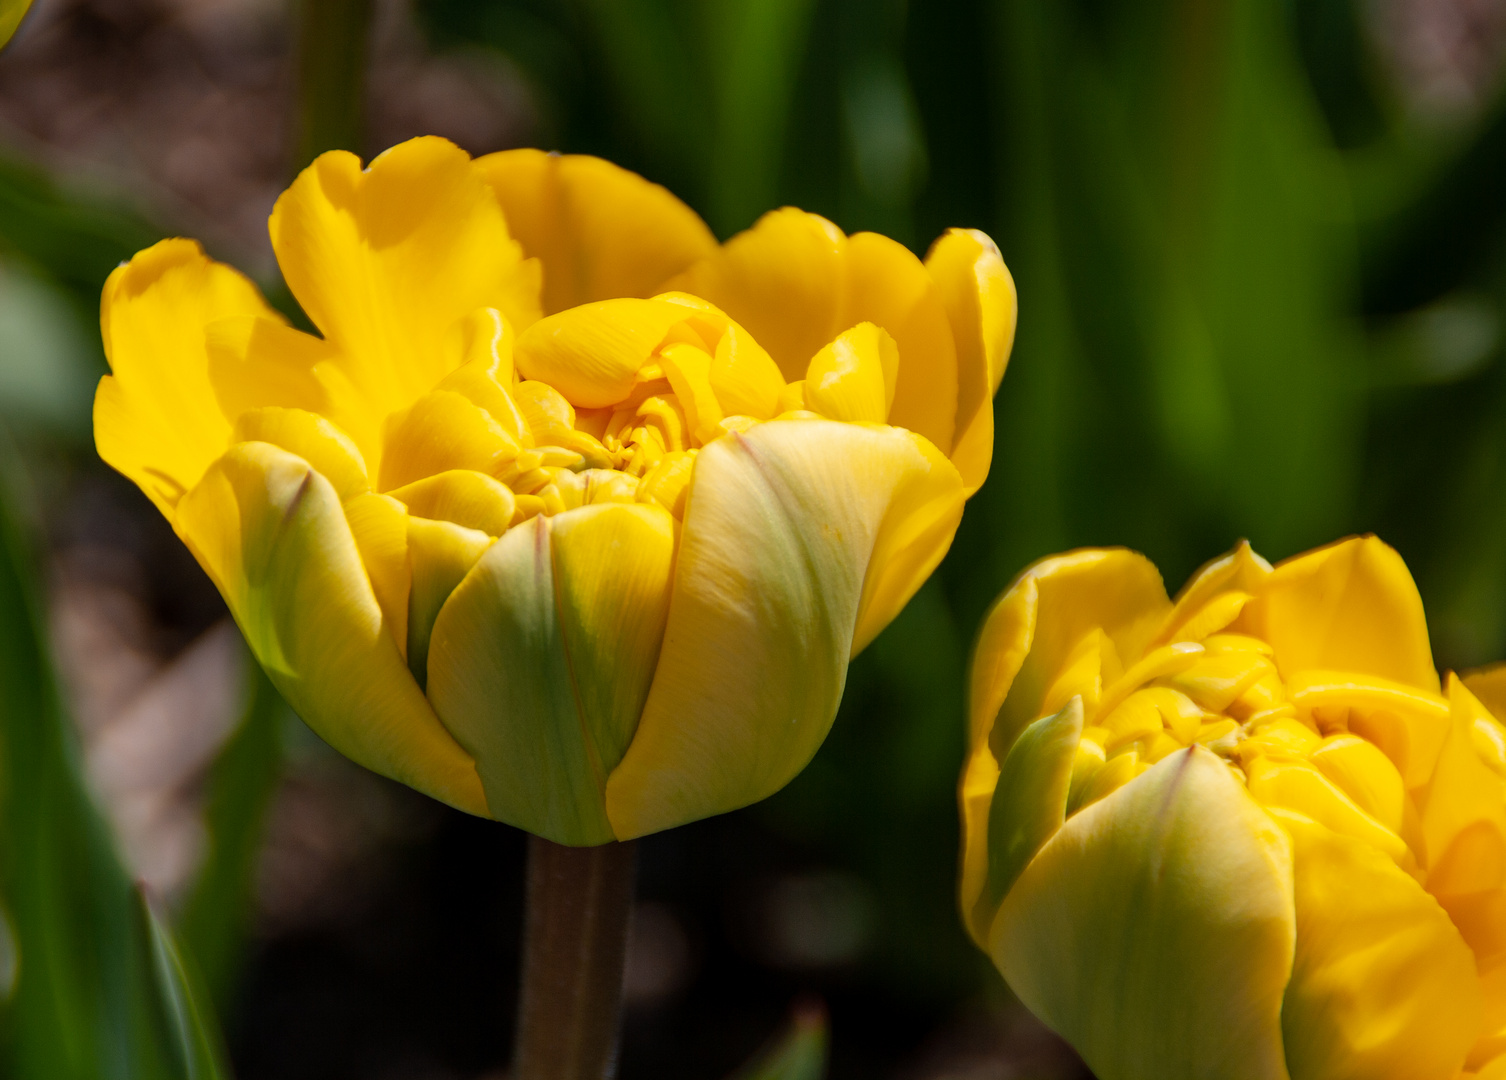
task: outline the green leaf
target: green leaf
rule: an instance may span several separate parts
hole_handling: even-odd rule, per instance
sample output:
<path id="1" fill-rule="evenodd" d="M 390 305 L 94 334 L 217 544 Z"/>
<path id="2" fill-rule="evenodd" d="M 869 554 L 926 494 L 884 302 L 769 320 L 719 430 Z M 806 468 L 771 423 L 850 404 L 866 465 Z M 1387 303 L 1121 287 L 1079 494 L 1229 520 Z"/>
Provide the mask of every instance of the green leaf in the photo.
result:
<path id="1" fill-rule="evenodd" d="M 175 1026 L 158 993 L 161 950 L 142 919 L 137 896 L 114 851 L 112 838 L 81 780 L 78 748 L 58 693 L 34 587 L 38 575 L 26 540 L 0 497 L 0 894 L 5 901 L 15 960 L 14 988 L 0 1011 L 0 1075 L 53 1080 L 175 1080 L 216 1074 L 186 1070 L 200 1059 L 182 1056 L 182 1045 L 168 1036 Z M 191 1011 L 198 1031 L 213 1031 L 208 1014 L 196 1006 Z"/>
<path id="2" fill-rule="evenodd" d="M 225 746 L 208 781 L 206 810 L 207 856 L 177 928 L 186 948 L 195 958 L 213 1000 L 224 1008 L 233 990 L 251 917 L 255 874 L 267 809 L 281 773 L 283 729 L 291 712 L 256 662 L 247 656 L 248 688 L 246 713 L 238 729 Z"/>
<path id="3" fill-rule="evenodd" d="M 826 1010 L 819 1001 L 810 1000 L 796 1003 L 787 1028 L 775 1041 L 734 1075 L 733 1080 L 821 1080 L 826 1076 L 828 1045 L 828 1028 Z"/>
<path id="4" fill-rule="evenodd" d="M 165 1023 L 165 1035 L 179 1075 L 188 1080 L 220 1080 L 229 1076 L 222 1039 L 215 1018 L 199 980 L 175 940 L 171 930 L 154 909 L 145 892 L 137 890 L 138 910 L 149 946 L 157 1002 Z"/>

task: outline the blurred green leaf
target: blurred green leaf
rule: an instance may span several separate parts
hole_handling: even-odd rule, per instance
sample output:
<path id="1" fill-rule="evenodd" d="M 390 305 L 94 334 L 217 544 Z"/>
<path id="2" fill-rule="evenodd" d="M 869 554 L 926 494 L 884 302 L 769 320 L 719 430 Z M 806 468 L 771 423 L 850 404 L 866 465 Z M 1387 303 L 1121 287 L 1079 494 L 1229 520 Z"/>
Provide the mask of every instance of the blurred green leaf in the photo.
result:
<path id="1" fill-rule="evenodd" d="M 16 960 L 14 988 L 0 1018 L 0 1072 L 27 1080 L 132 1080 L 214 1074 L 184 1072 L 184 1059 L 168 1036 L 175 1022 L 162 1011 L 154 949 L 161 952 L 142 920 L 133 888 L 115 855 L 109 833 L 83 785 L 74 735 L 63 711 L 43 633 L 41 609 L 33 590 L 38 575 L 28 546 L 4 499 L 0 499 L 0 892 L 6 901 Z M 208 1016 L 195 1008 L 197 1029 L 212 1030 Z"/>
<path id="2" fill-rule="evenodd" d="M 165 1022 L 166 1040 L 172 1052 L 177 1075 L 187 1080 L 221 1080 L 228 1075 L 223 1044 L 212 1009 L 195 973 L 185 959 L 170 929 L 154 909 L 145 892 L 137 890 L 138 909 L 150 948 L 157 1003 Z"/>
<path id="3" fill-rule="evenodd" d="M 231 1004 L 253 906 L 256 863 L 260 851 L 267 808 L 281 773 L 283 728 L 290 711 L 257 663 L 248 656 L 246 666 L 250 683 L 245 717 L 217 760 L 207 785 L 206 827 L 208 844 L 207 857 L 179 923 L 181 938 L 196 960 L 213 1000 L 223 1009 Z"/>
<path id="4" fill-rule="evenodd" d="M 732 1080 L 821 1080 L 826 1074 L 828 1039 L 828 1027 L 825 1007 L 818 1001 L 803 1001 L 795 1006 L 787 1029 L 768 1047 L 736 1074 Z"/>

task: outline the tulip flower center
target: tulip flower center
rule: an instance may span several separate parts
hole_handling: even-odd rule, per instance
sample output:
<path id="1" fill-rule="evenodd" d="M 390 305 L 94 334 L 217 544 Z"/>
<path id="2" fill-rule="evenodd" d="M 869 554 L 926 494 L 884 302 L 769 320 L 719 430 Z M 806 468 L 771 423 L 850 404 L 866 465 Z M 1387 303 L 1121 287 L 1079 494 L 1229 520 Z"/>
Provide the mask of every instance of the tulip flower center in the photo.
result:
<path id="1" fill-rule="evenodd" d="M 1107 637 L 1096 631 L 1080 641 L 1046 699 L 1054 703 L 1082 694 L 1085 725 L 1072 772 L 1067 808 L 1070 815 L 1102 798 L 1171 753 L 1197 743 L 1219 755 L 1260 804 L 1275 815 L 1297 813 L 1377 848 L 1418 879 L 1426 857 L 1411 793 L 1429 780 L 1449 724 L 1449 704 L 1443 697 L 1416 688 L 1344 671 L 1303 670 L 1284 680 L 1270 645 L 1257 637 L 1226 631 L 1239 612 L 1227 593 L 1210 604 L 1228 607 L 1212 632 L 1192 641 L 1186 631 L 1209 623 L 1206 612 L 1185 622 L 1178 640 L 1157 646 L 1124 669 Z M 1484 713 L 1475 722 L 1475 739 L 1484 760 L 1506 779 L 1506 728 Z"/>

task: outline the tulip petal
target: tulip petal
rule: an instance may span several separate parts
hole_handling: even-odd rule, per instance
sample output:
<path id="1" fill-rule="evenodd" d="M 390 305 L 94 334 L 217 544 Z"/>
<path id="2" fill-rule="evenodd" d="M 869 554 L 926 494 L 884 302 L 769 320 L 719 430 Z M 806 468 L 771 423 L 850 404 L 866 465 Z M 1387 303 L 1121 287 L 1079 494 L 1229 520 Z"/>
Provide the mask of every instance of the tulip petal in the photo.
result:
<path id="1" fill-rule="evenodd" d="M 180 497 L 197 483 L 211 463 L 228 447 L 231 426 L 219 405 L 209 372 L 205 327 L 228 316 L 254 316 L 279 321 L 250 281 L 233 269 L 208 259 L 195 241 L 177 239 L 161 241 L 111 273 L 103 291 L 101 321 L 104 348 L 113 373 L 101 379 L 93 408 L 97 450 L 105 461 L 134 481 L 169 518 Z"/>
<path id="2" fill-rule="evenodd" d="M 894 397 L 899 363 L 898 348 L 888 333 L 870 323 L 863 323 L 844 332 L 818 352 L 811 362 L 805 380 L 806 407 L 829 418 L 846 422 L 886 423 Z"/>
<path id="3" fill-rule="evenodd" d="M 389 496 L 371 493 L 348 500 L 344 506 L 346 518 L 389 632 L 406 662 L 407 654 L 407 625 L 411 576 L 408 554 L 408 513 L 404 504 Z"/>
<path id="4" fill-rule="evenodd" d="M 1141 554 L 1123 549 L 1087 549 L 1043 560 L 1027 569 L 991 610 L 980 636 L 977 655 L 993 658 L 987 667 L 974 668 L 970 709 L 974 734 L 986 729 L 997 758 L 1002 758 L 1020 730 L 1045 712 L 1046 695 L 1067 665 L 1066 661 L 1089 633 L 1101 629 L 1119 657 L 1137 658 L 1171 607 L 1156 567 Z"/>
<path id="5" fill-rule="evenodd" d="M 1281 1016 L 1291 1080 L 1406 1080 L 1456 1076 L 1479 1029 L 1481 1006 L 1473 955 L 1441 907 L 1419 884 L 1373 847 L 1298 816 L 1281 817 L 1292 841 L 1297 935 L 1294 965 Z"/>
<path id="6" fill-rule="evenodd" d="M 637 374 L 665 338 L 670 329 L 688 318 L 685 306 L 661 300 L 613 299 L 573 308 L 545 318 L 532 325 L 519 336 L 514 352 L 517 369 L 524 378 L 544 382 L 558 390 L 572 405 L 582 408 L 601 408 L 625 400 L 632 391 Z"/>
<path id="7" fill-rule="evenodd" d="M 989 811 L 986 847 L 988 858 L 986 885 L 974 902 L 963 897 L 969 928 L 981 947 L 988 948 L 988 933 L 1001 901 L 1034 856 L 1065 821 L 1071 775 L 1083 727 L 1082 699 L 1074 697 L 1062 711 L 1029 725 L 1012 746 L 1002 766 Z"/>
<path id="8" fill-rule="evenodd" d="M 417 517 L 449 522 L 496 537 L 502 535 L 511 524 L 516 508 L 516 498 L 511 490 L 490 476 L 471 470 L 447 470 L 392 491 L 391 496 L 405 505 Z"/>
<path id="9" fill-rule="evenodd" d="M 526 262 L 510 235 L 497 201 L 465 152 L 443 139 L 427 137 L 407 141 L 374 158 L 364 171 L 358 158 L 341 150 L 324 154 L 304 170 L 277 202 L 269 222 L 273 247 L 289 288 L 338 355 L 335 360 L 369 415 L 379 418 L 407 406 L 440 381 L 463 357 L 447 343 L 453 324 L 477 308 L 495 307 L 520 329 L 538 318 L 537 264 Z M 375 473 L 382 448 L 368 445 L 363 434 L 352 431 Z"/>
<path id="10" fill-rule="evenodd" d="M 303 409 L 269 406 L 250 410 L 240 415 L 234 426 L 233 442 L 265 442 L 279 447 L 305 460 L 332 483 L 342 502 L 370 490 L 364 461 L 357 447 L 340 429 L 323 417 Z"/>
<path id="11" fill-rule="evenodd" d="M 532 148 L 492 153 L 476 160 L 476 167 L 493 189 L 513 233 L 528 256 L 538 258 L 543 266 L 543 308 L 547 315 L 583 304 L 618 297 L 648 297 L 664 282 L 716 248 L 715 238 L 697 215 L 669 191 L 607 161 L 591 156 L 550 154 Z"/>
<path id="12" fill-rule="evenodd" d="M 302 459 L 265 443 L 242 443 L 223 454 L 179 504 L 173 525 L 219 588 L 249 644 L 275 685 L 300 716 L 336 749 L 365 766 L 467 812 L 487 816 L 487 804 L 474 762 L 444 729 L 410 675 L 385 622 L 333 486 Z"/>
<path id="13" fill-rule="evenodd" d="M 1155 639 L 1158 645 L 1177 640 L 1198 640 L 1222 627 L 1191 626 L 1194 620 L 1201 622 L 1204 612 L 1222 596 L 1237 592 L 1249 597 L 1258 591 L 1272 572 L 1272 567 L 1254 551 L 1247 541 L 1241 541 L 1234 550 L 1207 563 L 1192 575 L 1177 596 L 1163 628 Z M 1235 616 L 1241 611 L 1245 600 L 1234 611 Z"/>
<path id="14" fill-rule="evenodd" d="M 436 390 L 418 399 L 409 410 L 393 417 L 386 441 L 387 453 L 383 456 L 378 489 L 388 491 L 407 486 L 428 477 L 450 470 L 468 470 L 492 474 L 517 457 L 520 446 L 485 409 L 453 390 Z"/>
<path id="15" fill-rule="evenodd" d="M 648 690 L 661 635 L 673 561 L 673 524 L 662 508 L 601 503 L 515 526 L 488 550 L 442 608 L 430 642 L 428 693 L 444 723 L 475 756 L 495 817 L 562 844 L 590 845 L 615 839 L 602 803 L 605 778 L 631 737 Z"/>
<path id="16" fill-rule="evenodd" d="M 790 420 L 764 424 L 720 438 L 699 451 L 687 509 L 662 655 L 637 734 L 607 786 L 607 809 L 618 839 L 630 838 L 750 804 L 778 790 L 806 765 L 829 729 L 842 689 L 872 554 L 891 521 L 891 510 L 908 489 L 952 486 L 960 498 L 961 479 L 948 461 L 922 453 L 923 440 L 897 429 L 843 424 L 822 420 Z"/>
<path id="17" fill-rule="evenodd" d="M 1394 550 L 1372 535 L 1347 539 L 1279 563 L 1241 619 L 1274 647 L 1276 660 L 1284 678 L 1309 668 L 1342 670 L 1394 680 L 1437 694 L 1440 682 L 1433 664 L 1421 598 L 1403 560 Z"/>
<path id="18" fill-rule="evenodd" d="M 406 655 L 409 668 L 420 687 L 427 687 L 428 655 L 433 625 L 446 601 L 494 540 L 486 533 L 445 521 L 435 521 L 411 515 L 408 519 L 408 555 L 410 567 L 410 582 Z"/>
<path id="19" fill-rule="evenodd" d="M 672 282 L 672 286 L 710 301 L 743 326 L 773 356 L 786 380 L 801 380 L 813 356 L 842 332 L 867 321 L 887 331 L 897 343 L 900 361 L 889 422 L 924 436 L 946 454 L 952 450 L 958 391 L 957 357 L 950 323 L 938 288 L 920 261 L 902 245 L 873 233 L 860 233 L 848 238 L 828 220 L 789 207 L 766 214 L 753 226 Z"/>
<path id="20" fill-rule="evenodd" d="M 1004 901 L 992 933 L 992 955 L 1010 985 L 1028 1007 L 1075 1047 L 1095 1074 L 1105 1080 L 1285 1080 L 1281 1031 L 1282 994 L 1291 968 L 1295 935 L 1289 842 L 1279 828 L 1258 808 L 1222 761 L 1206 750 L 1194 748 L 1166 757 L 1144 774 L 1067 820 L 1024 870 Z"/>
<path id="21" fill-rule="evenodd" d="M 963 475 L 969 497 L 981 485 L 988 472 L 993 448 L 993 413 L 991 401 L 1002 379 L 1013 344 L 1017 320 L 1017 296 L 1014 282 L 993 241 L 979 230 L 950 229 L 932 245 L 924 264 L 936 286 L 950 323 L 958 358 L 958 397 L 954 444 L 950 455 Z"/>

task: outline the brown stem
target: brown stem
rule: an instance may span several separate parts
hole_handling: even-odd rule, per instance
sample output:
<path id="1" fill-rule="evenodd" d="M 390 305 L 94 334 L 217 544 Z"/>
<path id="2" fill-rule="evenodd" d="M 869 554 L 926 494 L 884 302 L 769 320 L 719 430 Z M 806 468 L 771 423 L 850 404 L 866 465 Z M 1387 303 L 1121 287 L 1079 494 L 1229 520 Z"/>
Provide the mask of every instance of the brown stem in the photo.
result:
<path id="1" fill-rule="evenodd" d="M 607 1080 L 615 1074 L 626 941 L 633 892 L 636 846 L 633 841 L 578 849 L 560 845 L 530 836 L 522 984 L 514 1058 L 514 1080 Z"/>

